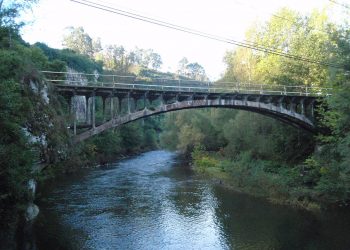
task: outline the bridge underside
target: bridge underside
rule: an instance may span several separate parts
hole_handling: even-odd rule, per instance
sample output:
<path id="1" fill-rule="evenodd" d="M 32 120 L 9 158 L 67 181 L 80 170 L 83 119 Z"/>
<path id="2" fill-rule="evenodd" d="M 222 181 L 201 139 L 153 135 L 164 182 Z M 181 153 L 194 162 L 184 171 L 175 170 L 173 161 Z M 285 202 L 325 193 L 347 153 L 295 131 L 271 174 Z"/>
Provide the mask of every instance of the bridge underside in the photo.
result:
<path id="1" fill-rule="evenodd" d="M 218 108 L 227 108 L 245 110 L 258 113 L 269 116 L 289 124 L 312 132 L 316 132 L 314 121 L 314 108 L 316 104 L 316 98 L 308 96 L 291 96 L 277 95 L 232 93 L 228 94 L 208 93 L 194 93 L 174 91 L 130 90 L 126 89 L 96 88 L 85 86 L 78 86 L 57 85 L 56 90 L 70 101 L 73 120 L 74 142 L 80 142 L 96 134 L 98 134 L 108 129 L 146 117 L 163 113 L 184 109 L 213 107 Z M 75 96 L 85 96 L 85 122 L 81 125 L 77 124 L 77 107 L 73 105 Z M 103 122 L 97 126 L 95 121 L 96 105 L 95 97 L 101 97 L 103 106 Z M 107 104 L 109 104 L 109 114 L 107 120 L 106 109 Z M 79 128 L 85 128 L 80 134 Z"/>

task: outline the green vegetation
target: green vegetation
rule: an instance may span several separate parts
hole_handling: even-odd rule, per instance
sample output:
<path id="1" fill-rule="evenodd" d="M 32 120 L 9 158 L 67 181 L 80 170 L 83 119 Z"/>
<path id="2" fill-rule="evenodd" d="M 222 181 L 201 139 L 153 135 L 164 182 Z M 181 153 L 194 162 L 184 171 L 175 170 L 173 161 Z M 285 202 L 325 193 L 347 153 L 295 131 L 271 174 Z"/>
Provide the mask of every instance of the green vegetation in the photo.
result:
<path id="1" fill-rule="evenodd" d="M 158 147 L 158 139 L 156 131 L 160 131 L 160 119 L 149 118 L 126 125 L 119 129 L 110 130 L 92 138 L 78 145 L 72 145 L 70 133 L 67 129 L 71 122 L 71 117 L 68 111 L 68 104 L 64 98 L 53 92 L 53 87 L 42 82 L 43 77 L 39 70 L 64 71 L 69 69 L 79 72 L 92 73 L 96 71 L 103 73 L 104 69 L 111 73 L 115 73 L 130 70 L 117 61 L 113 68 L 106 67 L 108 61 L 105 57 L 99 61 L 94 58 L 90 52 L 76 51 L 74 47 L 61 50 L 53 49 L 42 43 L 31 45 L 24 42 L 19 35 L 20 24 L 16 23 L 15 19 L 22 8 L 30 7 L 31 1 L 24 1 L 1 8 L 3 2 L 0 1 L 0 160 L 0 212 L 13 204 L 26 202 L 29 198 L 27 192 L 27 184 L 29 179 L 34 178 L 41 180 L 61 174 L 75 171 L 81 167 L 93 166 L 97 164 L 104 164 L 123 156 L 137 153 Z M 151 63 L 140 65 L 138 73 L 151 76 L 159 73 L 154 69 L 147 69 L 147 65 L 156 68 L 154 58 L 158 58 L 152 51 L 150 58 Z M 102 100 L 97 99 L 96 105 L 97 113 L 97 119 L 102 117 Z M 45 171 L 40 174 L 32 170 L 38 164 L 47 166 Z M 136 74 L 128 71 L 127 74 Z"/>
<path id="2" fill-rule="evenodd" d="M 287 85 L 299 85 L 311 87 L 332 87 L 335 94 L 328 98 L 318 111 L 322 126 L 329 128 L 331 134 L 314 136 L 302 130 L 291 127 L 264 116 L 243 111 L 213 109 L 181 112 L 167 115 L 164 124 L 165 128 L 161 138 L 162 145 L 179 150 L 192 157 L 192 161 L 199 171 L 208 173 L 239 190 L 283 202 L 289 202 L 303 206 L 310 206 L 310 204 L 347 204 L 350 199 L 350 179 L 349 124 L 350 90 L 348 85 L 349 77 L 345 70 L 290 59 L 275 55 L 238 47 L 236 50 L 227 52 L 225 59 L 227 70 L 221 81 L 232 81 Z M 340 64 L 346 68 L 350 67 L 349 27 L 343 27 L 329 22 L 325 11 L 315 11 L 309 16 L 303 16 L 288 9 L 282 9 L 266 23 L 254 27 L 247 32 L 246 39 L 255 44 L 315 60 Z"/>
<path id="3" fill-rule="evenodd" d="M 172 73 L 162 73 L 158 71 L 163 62 L 160 55 L 150 49 L 136 49 L 128 51 L 121 45 L 102 46 L 100 39 L 93 39 L 81 28 L 70 27 L 64 41 L 65 50 L 52 49 L 43 43 L 31 45 L 24 42 L 19 35 L 20 25 L 15 20 L 20 10 L 29 7 L 34 1 L 20 1 L 4 8 L 0 0 L 0 205 L 0 210 L 9 204 L 27 200 L 26 183 L 32 177 L 40 178 L 74 171 L 78 168 L 110 162 L 119 157 L 152 149 L 162 145 L 171 149 L 179 150 L 192 159 L 198 170 L 209 173 L 242 191 L 264 196 L 281 201 L 297 203 L 305 206 L 314 202 L 328 204 L 348 204 L 350 192 L 350 128 L 350 90 L 348 84 L 349 76 L 344 70 L 290 59 L 272 54 L 241 48 L 227 52 L 225 59 L 227 70 L 221 81 L 257 82 L 269 84 L 333 87 L 335 91 L 318 110 L 320 125 L 329 129 L 329 134 L 314 136 L 304 131 L 293 128 L 267 117 L 242 111 L 217 109 L 194 110 L 168 114 L 163 118 L 149 118 L 123 126 L 119 129 L 111 129 L 72 148 L 68 127 L 71 121 L 66 100 L 52 92 L 52 88 L 43 84 L 40 70 L 62 71 L 71 70 L 88 73 L 125 74 L 147 78 L 158 77 L 174 77 Z M 281 51 L 315 60 L 331 62 L 350 68 L 349 27 L 330 23 L 325 12 L 314 11 L 310 16 L 306 17 L 287 9 L 281 9 L 271 20 L 264 24 L 255 26 L 247 32 L 247 40 L 264 47 L 273 47 Z M 177 78 L 207 80 L 204 68 L 197 63 L 183 58 L 179 63 Z M 39 162 L 47 166 L 44 176 L 36 176 L 31 167 Z M 102 99 L 96 98 L 97 121 L 102 119 Z M 160 139 L 157 133 L 163 129 Z"/>
<path id="4" fill-rule="evenodd" d="M 39 148 L 44 144 L 40 143 L 45 140 L 47 149 L 52 151 L 45 154 L 49 157 L 54 157 L 57 153 L 56 147 L 51 143 L 55 141 L 53 132 L 62 125 L 59 121 L 53 123 L 56 112 L 53 106 L 46 103 L 45 98 L 41 98 L 45 93 L 44 88 L 39 80 L 40 76 L 36 69 L 46 67 L 50 67 L 50 63 L 44 55 L 42 51 L 25 43 L 19 35 L 18 30 L 20 26 L 14 22 L 21 8 L 25 8 L 31 1 L 22 2 L 18 2 L 5 8 L 0 6 L 0 15 L 1 19 L 0 26 L 0 116 L 0 204 L 0 211 L 9 204 L 11 204 L 19 200 L 23 201 L 27 199 L 26 190 L 26 184 L 28 179 L 33 177 L 32 166 L 42 152 Z M 64 137 L 65 133 L 56 137 Z"/>

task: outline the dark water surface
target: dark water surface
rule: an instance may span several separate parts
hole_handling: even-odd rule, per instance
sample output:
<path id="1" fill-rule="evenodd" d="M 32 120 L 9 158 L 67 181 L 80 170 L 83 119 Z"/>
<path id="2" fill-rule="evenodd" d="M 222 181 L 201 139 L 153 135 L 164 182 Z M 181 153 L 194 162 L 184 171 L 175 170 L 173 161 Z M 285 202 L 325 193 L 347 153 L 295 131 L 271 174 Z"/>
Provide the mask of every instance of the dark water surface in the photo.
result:
<path id="1" fill-rule="evenodd" d="M 176 154 L 164 151 L 152 151 L 139 156 L 121 161 L 103 169 L 90 170 L 52 184 L 52 187 L 45 187 L 42 200 L 39 204 L 41 211 L 34 226 L 36 247 L 40 250 L 53 249 L 163 249 L 257 249 L 350 249 L 350 212 L 325 213 L 317 215 L 283 206 L 272 205 L 262 200 L 230 191 L 219 185 L 215 185 L 192 172 L 189 168 L 176 162 Z"/>

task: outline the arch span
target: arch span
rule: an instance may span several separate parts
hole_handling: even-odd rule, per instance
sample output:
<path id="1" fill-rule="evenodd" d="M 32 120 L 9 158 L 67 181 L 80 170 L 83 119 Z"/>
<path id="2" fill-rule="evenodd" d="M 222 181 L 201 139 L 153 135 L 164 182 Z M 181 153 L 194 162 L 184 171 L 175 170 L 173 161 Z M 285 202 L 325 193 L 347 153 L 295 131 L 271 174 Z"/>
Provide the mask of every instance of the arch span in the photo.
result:
<path id="1" fill-rule="evenodd" d="M 169 104 L 162 103 L 162 104 L 153 109 L 144 108 L 144 109 L 116 117 L 100 125 L 90 129 L 89 130 L 75 136 L 74 140 L 76 143 L 83 141 L 92 136 L 100 133 L 108 129 L 117 127 L 124 124 L 143 118 L 169 112 L 187 109 L 210 108 L 226 108 L 244 110 L 261 114 L 274 118 L 290 125 L 304 129 L 311 132 L 315 132 L 316 130 L 313 120 L 313 117 L 308 116 L 307 114 L 313 115 L 313 106 L 309 108 L 309 112 L 303 104 L 299 113 L 297 110 L 297 103 L 283 102 L 281 101 L 276 103 L 272 102 L 260 102 L 261 98 L 244 98 L 240 100 L 233 98 L 218 98 L 214 99 L 202 98 L 204 99 L 192 100 L 194 99 L 173 102 Z M 313 105 L 314 101 L 311 101 L 308 106 Z M 302 100 L 302 103 L 304 104 L 306 100 Z"/>
<path id="2" fill-rule="evenodd" d="M 91 82 L 86 85 L 77 85 L 79 81 L 68 78 L 64 80 L 51 80 L 57 92 L 66 98 L 70 106 L 70 111 L 74 116 L 73 127 L 74 141 L 79 142 L 108 129 L 145 117 L 167 112 L 185 109 L 209 107 L 239 109 L 258 113 L 269 116 L 289 124 L 312 132 L 316 132 L 314 109 L 319 100 L 328 96 L 328 89 L 300 86 L 257 85 L 238 83 L 232 83 L 222 86 L 218 83 L 191 81 L 185 81 L 170 79 L 154 79 L 150 81 L 138 81 L 134 79 L 130 82 L 114 82 L 119 76 L 112 75 L 112 82 L 107 83 Z M 81 96 L 85 101 L 85 124 L 77 126 L 77 111 L 73 101 L 74 96 Z M 102 98 L 103 104 L 104 123 L 96 126 L 95 116 L 96 110 L 96 97 Z M 109 100 L 110 120 L 106 121 L 106 100 Z M 143 110 L 137 110 L 136 105 L 141 102 Z M 147 104 L 156 101 L 153 108 L 148 108 Z M 117 106 L 119 113 L 115 116 Z M 85 128 L 84 132 L 78 128 Z"/>

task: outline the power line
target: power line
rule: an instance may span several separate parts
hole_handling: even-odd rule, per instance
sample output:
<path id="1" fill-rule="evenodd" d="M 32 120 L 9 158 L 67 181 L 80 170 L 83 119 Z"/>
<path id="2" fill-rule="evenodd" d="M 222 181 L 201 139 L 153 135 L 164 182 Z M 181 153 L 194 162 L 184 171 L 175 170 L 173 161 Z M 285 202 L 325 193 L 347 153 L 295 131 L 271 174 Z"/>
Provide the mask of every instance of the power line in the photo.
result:
<path id="1" fill-rule="evenodd" d="M 331 2 L 338 5 L 348 9 L 350 9 L 350 6 L 344 3 L 341 3 L 337 1 L 333 0 L 328 0 Z"/>
<path id="2" fill-rule="evenodd" d="M 190 34 L 195 35 L 214 40 L 231 44 L 238 46 L 247 48 L 258 51 L 285 57 L 290 59 L 302 61 L 335 68 L 345 69 L 344 65 L 336 63 L 326 62 L 321 61 L 295 55 L 279 51 L 251 43 L 247 42 L 242 42 L 227 38 L 203 32 L 174 24 L 155 19 L 129 11 L 124 10 L 115 8 L 109 6 L 86 0 L 71 0 L 71 1 L 90 7 L 112 13 L 120 15 L 141 21 L 146 22 L 160 26 L 175 30 L 184 32 Z"/>
<path id="3" fill-rule="evenodd" d="M 296 22 L 293 20 L 286 17 L 281 16 L 276 14 L 272 12 L 266 12 L 265 10 L 265 13 L 269 14 L 274 17 L 279 19 L 287 21 L 298 26 L 300 25 L 304 27 L 305 27 L 305 24 L 301 24 Z M 246 3 L 235 0 L 234 2 L 242 6 L 245 6 L 250 8 L 250 9 L 258 12 L 261 13 L 261 10 L 256 8 L 256 7 Z M 314 28 L 312 30 L 318 31 L 324 33 L 329 34 L 329 33 L 323 30 L 318 29 Z"/>
<path id="4" fill-rule="evenodd" d="M 268 14 L 269 14 L 273 17 L 289 22 L 292 24 L 296 25 L 297 27 L 300 26 L 306 28 L 310 28 L 306 26 L 308 24 L 303 23 L 299 23 L 293 20 L 286 17 L 281 16 L 272 12 L 263 11 Z M 256 8 L 255 6 L 248 4 L 244 2 L 239 1 L 235 0 L 234 3 L 247 7 L 256 12 L 261 13 L 261 10 Z M 328 35 L 332 35 L 333 34 L 324 30 L 315 28 L 311 28 L 308 33 L 313 30 L 314 31 L 320 32 Z M 338 34 L 339 37 L 343 38 L 347 38 L 349 37 L 341 34 Z M 328 0 L 331 1 L 333 0 Z"/>
<path id="5" fill-rule="evenodd" d="M 292 59 L 313 63 L 319 64 L 324 66 L 328 66 L 338 68 L 344 68 L 343 65 L 315 60 L 294 55 L 275 50 L 275 49 L 268 48 L 250 43 L 245 42 L 241 42 L 226 38 L 214 35 L 191 29 L 181 26 L 175 25 L 170 23 L 155 19 L 144 16 L 128 11 L 126 11 L 97 3 L 95 2 L 84 0 L 76 1 L 78 0 L 71 0 L 74 2 L 98 9 L 132 18 L 165 27 L 184 32 L 218 41 L 224 42 L 251 49 L 268 53 L 286 57 Z"/>

